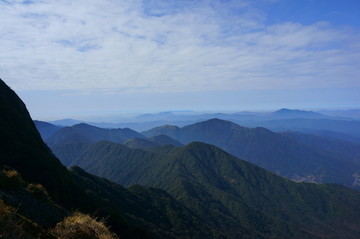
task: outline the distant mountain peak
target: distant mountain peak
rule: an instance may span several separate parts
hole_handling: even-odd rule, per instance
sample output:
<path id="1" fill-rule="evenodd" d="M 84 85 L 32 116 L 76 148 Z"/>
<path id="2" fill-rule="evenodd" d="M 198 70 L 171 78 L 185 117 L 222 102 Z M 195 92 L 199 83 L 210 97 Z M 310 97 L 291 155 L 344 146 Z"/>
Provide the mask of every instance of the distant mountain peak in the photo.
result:
<path id="1" fill-rule="evenodd" d="M 99 129 L 101 128 L 85 123 L 79 123 L 72 126 L 74 128 L 99 128 Z"/>
<path id="2" fill-rule="evenodd" d="M 312 111 L 308 111 L 293 109 L 283 108 L 274 112 L 275 113 L 279 114 L 284 113 L 316 113 Z"/>
<path id="3" fill-rule="evenodd" d="M 303 110 L 293 109 L 282 108 L 282 109 L 276 111 L 271 114 L 275 119 L 280 118 L 285 118 L 283 119 L 290 118 L 307 118 L 314 119 L 323 118 L 327 118 L 327 116 L 313 111 L 307 111 Z"/>

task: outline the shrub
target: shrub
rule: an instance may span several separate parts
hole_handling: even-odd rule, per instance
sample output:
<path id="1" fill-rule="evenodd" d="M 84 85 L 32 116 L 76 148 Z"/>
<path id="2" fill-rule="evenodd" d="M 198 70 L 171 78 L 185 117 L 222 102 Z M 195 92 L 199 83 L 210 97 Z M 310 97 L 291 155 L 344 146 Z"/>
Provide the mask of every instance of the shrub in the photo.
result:
<path id="1" fill-rule="evenodd" d="M 40 184 L 35 184 L 31 183 L 27 185 L 27 190 L 36 197 L 40 199 L 48 200 L 49 198 L 49 196 L 44 186 Z"/>
<path id="2" fill-rule="evenodd" d="M 88 239 L 119 239 L 114 233 L 110 232 L 108 227 L 104 223 L 103 221 L 97 221 L 96 219 L 84 214 L 77 212 L 76 211 L 73 215 L 66 218 L 62 222 L 58 223 L 54 229 L 52 229 L 52 233 L 59 238 L 64 239 L 73 239 L 77 238 Z"/>

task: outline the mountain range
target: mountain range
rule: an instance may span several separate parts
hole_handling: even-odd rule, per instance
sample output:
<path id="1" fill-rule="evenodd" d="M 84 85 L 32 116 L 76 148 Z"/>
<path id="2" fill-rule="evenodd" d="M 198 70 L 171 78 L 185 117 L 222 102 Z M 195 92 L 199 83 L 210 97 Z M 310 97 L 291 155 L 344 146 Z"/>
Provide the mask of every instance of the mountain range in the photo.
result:
<path id="1" fill-rule="evenodd" d="M 44 139 L 58 157 L 68 166 L 73 159 L 73 155 L 79 154 L 74 151 L 83 146 L 77 143 L 92 143 L 104 140 L 123 144 L 131 148 L 145 149 L 165 144 L 180 146 L 191 142 L 198 141 L 215 145 L 238 157 L 293 180 L 300 181 L 323 183 L 337 183 L 352 187 L 359 188 L 360 160 L 360 144 L 336 138 L 331 135 L 319 136 L 292 131 L 278 132 L 272 132 L 264 128 L 248 128 L 240 126 L 232 122 L 218 119 L 212 119 L 181 127 L 165 125 L 140 133 L 127 129 L 104 129 L 82 123 L 71 127 L 57 128 L 56 132 Z M 45 129 L 38 126 L 40 134 L 50 134 Z M 156 142 L 162 137 L 164 142 Z M 122 134 L 126 130 L 129 134 Z M 36 126 L 41 122 L 35 122 Z"/>
<path id="2" fill-rule="evenodd" d="M 331 184 L 295 183 L 233 156 L 215 146 L 199 142 L 193 142 L 180 147 L 169 144 L 143 149 L 132 149 L 118 143 L 106 141 L 101 137 L 96 138 L 98 142 L 92 142 L 92 133 L 84 134 L 89 141 L 76 142 L 56 141 L 52 146 L 69 145 L 82 145 L 72 152 L 77 154 L 70 163 L 80 165 L 82 169 L 75 166 L 68 171 L 52 153 L 42 140 L 24 104 L 19 98 L 4 82 L 0 81 L 0 166 L 2 170 L 0 177 L 1 202 L 6 204 L 5 208 L 18 207 L 12 214 L 30 223 L 19 225 L 29 238 L 38 238 L 42 235 L 53 238 L 50 228 L 73 210 L 108 218 L 107 223 L 120 238 L 355 238 L 360 236 L 360 193 L 344 186 Z M 51 225 L 41 222 L 33 211 L 32 203 L 37 203 L 36 211 L 45 217 L 54 212 L 48 208 L 58 208 L 61 212 Z M 26 183 L 16 177 L 21 186 L 14 188 L 10 175 L 21 175 Z M 42 193 L 34 193 L 31 184 L 36 184 Z M 0 234 L 9 233 L 5 227 L 1 227 Z M 113 133 L 107 132 L 101 136 L 112 137 Z M 80 129 L 89 127 L 81 124 Z M 44 199 L 45 194 L 50 198 Z"/>
<path id="3" fill-rule="evenodd" d="M 197 123 L 180 128 L 180 127 L 167 125 L 155 128 L 141 133 L 149 138 L 159 134 L 166 135 L 175 139 L 184 144 L 197 141 L 215 145 L 238 157 L 262 167 L 282 176 L 299 181 L 322 182 L 332 182 L 357 187 L 357 178 L 353 175 L 358 175 L 360 171 L 360 145 L 338 140 L 302 134 L 276 133 L 261 127 L 255 128 L 248 128 L 240 126 L 232 122 L 218 119 L 213 119 L 206 121 Z"/>
<path id="4" fill-rule="evenodd" d="M 131 149 L 122 145 L 105 141 L 101 141 L 84 148 L 72 163 L 79 166 L 89 172 L 126 186 L 141 185 L 160 188 L 168 192 L 202 219 L 207 221 L 212 228 L 222 232 L 228 238 L 236 238 L 240 235 L 250 233 L 256 238 L 321 238 L 321 234 L 331 238 L 330 234 L 335 238 L 341 238 L 343 232 L 358 235 L 358 231 L 345 227 L 337 229 L 333 226 L 338 224 L 338 215 L 343 213 L 350 217 L 356 217 L 357 212 L 343 211 L 340 201 L 343 200 L 332 194 L 338 191 L 342 196 L 352 198 L 350 204 L 354 203 L 359 193 L 337 185 L 297 183 L 284 179 L 256 166 L 241 160 L 212 145 L 196 142 L 181 147 L 169 146 L 156 147 L 151 150 Z"/>
<path id="5" fill-rule="evenodd" d="M 83 123 L 68 127 L 64 127 L 58 130 L 46 138 L 46 143 L 51 147 L 61 144 L 66 143 L 75 143 L 82 142 L 87 143 L 96 142 L 102 140 L 106 140 L 118 143 L 122 143 L 127 140 L 131 138 L 145 138 L 143 135 L 133 130 L 127 128 L 121 129 L 106 129 L 97 127 Z"/>
<path id="6" fill-rule="evenodd" d="M 52 153 L 42 140 L 24 104 L 20 99 L 4 82 L 0 80 L 0 165 L 1 171 L 0 178 L 1 212 L 9 212 L 11 216 L 11 222 L 0 214 L 0 235 L 5 237 L 28 238 L 56 238 L 48 232 L 58 222 L 75 210 L 106 218 L 112 230 L 123 238 L 171 238 L 208 237 L 210 229 L 205 222 L 199 221 L 192 212 L 163 190 L 146 188 L 139 186 L 127 189 L 103 179 L 87 174 L 82 170 L 77 168 L 68 171 Z M 10 222 L 15 224 L 15 218 L 19 225 L 9 225 Z M 53 218 L 49 221 L 39 219 Z M 56 217 L 55 211 L 61 212 Z M 44 197 L 39 195 L 49 195 Z"/>

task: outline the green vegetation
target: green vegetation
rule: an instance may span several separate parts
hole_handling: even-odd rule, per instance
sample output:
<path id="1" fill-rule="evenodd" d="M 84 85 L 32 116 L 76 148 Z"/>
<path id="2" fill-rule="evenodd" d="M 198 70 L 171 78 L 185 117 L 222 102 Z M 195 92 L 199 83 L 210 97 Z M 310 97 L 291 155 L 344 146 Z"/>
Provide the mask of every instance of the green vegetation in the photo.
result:
<path id="1" fill-rule="evenodd" d="M 1 200 L 11 207 L 17 209 L 17 213 L 31 223 L 40 227 L 40 232 L 53 227 L 67 216 L 69 211 L 77 210 L 83 213 L 107 218 L 107 225 L 111 227 L 111 230 L 122 238 L 193 238 L 199 235 L 207 235 L 208 229 L 205 225 L 194 218 L 188 209 L 169 195 L 162 191 L 155 193 L 151 189 L 145 198 L 143 193 L 137 196 L 138 190 L 130 191 L 114 183 L 106 182 L 97 177 L 88 175 L 87 177 L 81 176 L 74 171 L 70 172 L 66 169 L 43 142 L 33 123 L 25 106 L 19 97 L 0 79 L 0 169 L 5 171 L 0 173 L 0 190 Z M 179 225 L 189 225 L 188 231 L 177 229 Z M 11 229 L 3 233 L 14 233 Z M 40 233 L 33 233 L 36 239 Z M 125 134 L 133 131 L 125 129 Z M 158 224 L 152 223 L 160 219 Z M 143 188 L 146 193 L 148 189 Z"/>
<path id="2" fill-rule="evenodd" d="M 308 144 L 298 138 L 292 137 L 287 134 L 275 133 L 263 128 L 244 128 L 232 122 L 216 119 L 206 121 L 197 123 L 180 128 L 173 126 L 167 126 L 158 127 L 142 133 L 149 137 L 161 134 L 165 134 L 185 144 L 197 141 L 214 145 L 238 157 L 285 177 L 302 181 L 310 180 L 319 183 L 337 183 L 348 186 L 353 186 L 354 179 L 352 175 L 360 172 L 360 164 L 359 157 L 360 149 L 359 144 L 355 146 L 347 142 L 329 144 L 330 149 L 319 143 Z M 348 154 L 351 150 L 352 155 Z"/>
<path id="3" fill-rule="evenodd" d="M 322 234 L 336 238 L 342 238 L 346 233 L 346 238 L 355 238 L 359 235 L 360 231 L 355 218 L 360 215 L 357 210 L 349 210 L 349 208 L 355 209 L 360 203 L 360 194 L 347 188 L 335 185 L 323 185 L 300 183 L 294 183 L 235 157 L 213 146 L 201 143 L 192 143 L 183 147 L 158 147 L 148 151 L 130 149 L 120 145 L 103 141 L 90 146 L 73 162 L 91 173 L 104 177 L 126 186 L 139 184 L 164 189 L 186 206 L 214 229 L 230 238 L 236 238 L 236 235 L 256 235 L 261 238 L 316 238 Z"/>
<path id="4" fill-rule="evenodd" d="M 339 185 L 322 185 L 292 182 L 237 158 L 214 146 L 202 143 L 192 143 L 182 147 L 167 145 L 144 150 L 138 149 L 131 149 L 119 144 L 102 141 L 92 144 L 84 143 L 73 145 L 67 144 L 68 152 L 64 153 L 71 164 L 78 164 L 88 171 L 98 175 L 94 177 L 78 167 L 67 170 L 51 152 L 41 139 L 23 103 L 4 83 L 0 81 L 0 183 L 0 219 L 2 234 L 20 238 L 53 238 L 52 232 L 61 237 L 72 236 L 71 231 L 78 235 L 99 238 L 102 234 L 115 238 L 114 232 L 120 238 L 229 238 L 358 238 L 360 234 L 360 193 Z M 93 215 L 93 218 L 106 218 L 105 226 L 82 214 Z M 130 188 L 126 188 L 97 176 L 105 177 Z M 80 216 L 69 216 L 73 210 L 81 212 Z M 270 133 L 263 129 L 263 137 Z M 111 232 L 106 231 L 110 227 Z"/>
<path id="5" fill-rule="evenodd" d="M 147 139 L 137 138 L 132 138 L 127 140 L 122 144 L 125 145 L 127 147 L 135 149 L 137 148 L 142 149 L 151 148 L 157 146 L 157 144 L 156 143 L 151 141 Z"/>

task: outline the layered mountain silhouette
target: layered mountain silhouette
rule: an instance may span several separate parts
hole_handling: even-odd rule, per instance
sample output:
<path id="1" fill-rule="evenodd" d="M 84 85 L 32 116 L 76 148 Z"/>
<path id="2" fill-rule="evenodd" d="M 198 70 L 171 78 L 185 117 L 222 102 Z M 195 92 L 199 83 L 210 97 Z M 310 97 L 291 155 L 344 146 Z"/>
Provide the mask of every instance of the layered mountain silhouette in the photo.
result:
<path id="1" fill-rule="evenodd" d="M 353 137 L 360 139 L 360 121 L 358 120 L 329 119 L 297 118 L 291 118 L 289 119 L 278 119 L 258 121 L 249 121 L 237 120 L 236 122 L 248 127 L 264 127 L 271 130 L 276 131 L 285 131 L 289 130 L 293 131 L 308 132 L 326 131 L 336 133 L 340 133 L 344 135 L 349 137 L 349 141 Z"/>
<path id="2" fill-rule="evenodd" d="M 168 145 L 179 146 L 183 146 L 183 144 L 176 140 L 166 135 L 158 135 L 151 137 L 149 140 L 159 145 Z"/>
<path id="3" fill-rule="evenodd" d="M 157 135 L 159 136 L 155 136 L 149 139 L 139 138 L 132 138 L 127 140 L 122 144 L 130 148 L 137 148 L 141 149 L 152 148 L 158 146 L 167 145 L 180 146 L 184 145 L 178 141 L 173 139 L 168 136 L 164 135 Z"/>
<path id="4" fill-rule="evenodd" d="M 197 123 L 180 128 L 176 126 L 171 126 L 167 125 L 155 128 L 142 133 L 150 138 L 161 133 L 178 140 L 184 144 L 197 141 L 213 144 L 238 157 L 260 166 L 273 172 L 291 179 L 302 181 L 323 182 L 332 182 L 352 186 L 356 179 L 353 175 L 359 174 L 360 168 L 359 160 L 360 150 L 360 146 L 345 142 L 337 143 L 336 141 L 332 144 L 331 149 L 327 149 L 319 144 L 312 144 L 306 143 L 293 135 L 289 135 L 272 132 L 264 128 L 250 128 L 242 127 L 232 122 L 218 119 L 213 119 L 206 121 Z M 353 155 L 347 154 L 344 149 L 346 144 L 351 148 Z M 342 151 L 344 154 L 333 154 L 334 150 Z"/>
<path id="5" fill-rule="evenodd" d="M 335 185 L 323 185 L 292 182 L 249 163 L 241 160 L 212 145 L 196 142 L 181 147 L 165 146 L 151 150 L 130 149 L 122 145 L 104 141 L 90 145 L 80 153 L 72 163 L 81 167 L 93 174 L 104 177 L 123 185 L 128 186 L 139 184 L 163 189 L 168 192 L 201 218 L 209 223 L 213 229 L 223 232 L 229 238 L 236 238 L 240 235 L 252 232 L 255 238 L 317 238 L 328 237 L 338 238 L 358 235 L 359 229 L 351 221 L 345 221 L 350 225 L 337 227 L 339 220 L 338 215 L 345 214 L 350 218 L 355 218 L 359 214 L 343 208 L 344 201 L 353 207 L 360 203 L 359 193 L 344 187 Z"/>
<path id="6" fill-rule="evenodd" d="M 17 237 L 36 238 L 40 237 L 52 238 L 46 229 L 71 211 L 78 210 L 106 218 L 112 230 L 119 234 L 123 238 L 211 238 L 212 234 L 210 228 L 187 208 L 163 190 L 146 188 L 139 186 L 130 189 L 126 189 L 119 185 L 97 177 L 89 175 L 77 168 L 68 171 L 52 153 L 42 140 L 24 104 L 20 99 L 4 82 L 0 80 L 0 169 L 10 172 L 14 175 L 20 174 L 28 184 L 22 183 L 22 179 L 6 178 L 1 172 L 0 179 L 1 211 L 4 203 L 15 208 L 12 218 L 20 217 L 22 230 Z M 28 193 L 29 188 L 23 188 L 22 184 L 41 189 L 43 185 L 51 200 L 39 198 L 39 192 L 31 194 Z M 0 235 L 18 235 L 13 231 L 7 232 L 3 230 L 13 227 L 0 227 Z M 19 187 L 14 184 L 14 179 L 19 181 Z M 59 216 L 54 215 L 55 210 L 60 211 Z M 45 219 L 51 218 L 52 222 Z"/>
<path id="7" fill-rule="evenodd" d="M 239 159 L 212 145 L 196 142 L 181 147 L 169 145 L 159 146 L 147 150 L 131 149 L 123 145 L 106 141 L 90 142 L 81 142 L 82 146 L 73 150 L 76 155 L 72 162 L 106 179 L 91 175 L 80 168 L 74 167 L 69 171 L 64 167 L 43 142 L 23 103 L 10 88 L 0 81 L 0 166 L 2 170 L 17 170 L 27 182 L 42 184 L 49 193 L 50 201 L 54 200 L 65 214 L 71 210 L 77 210 L 106 217 L 109 225 L 121 238 L 348 238 L 358 238 L 360 234 L 360 217 L 358 209 L 360 205 L 360 193 L 339 185 L 296 183 L 275 175 L 259 167 Z M 0 180 L 0 191 L 7 197 L 0 199 L 10 205 L 15 203 L 16 192 L 1 175 Z M 32 208 L 23 207 L 19 206 L 18 214 L 34 222 L 36 218 L 28 211 Z M 47 211 L 45 207 L 37 207 L 44 216 L 53 210 Z M 38 225 L 41 230 L 47 230 L 47 225 Z M 34 201 L 42 200 L 35 197 L 29 196 Z M 121 186 L 108 180 L 112 180 L 123 185 Z M 17 196 L 20 201 L 25 199 Z"/>
<path id="8" fill-rule="evenodd" d="M 307 119 L 313 119 L 330 118 L 330 117 L 317 112 L 309 111 L 298 110 L 290 109 L 283 108 L 272 113 L 268 116 L 268 118 L 273 119 L 292 119 L 296 118 Z"/>
<path id="9" fill-rule="evenodd" d="M 51 147 L 62 144 L 67 143 L 76 143 L 80 142 L 87 143 L 98 142 L 96 141 L 106 140 L 118 143 L 122 143 L 127 140 L 131 138 L 145 138 L 143 135 L 133 130 L 127 128 L 121 129 L 105 129 L 83 123 L 68 127 L 64 127 L 59 130 L 55 133 L 50 136 L 45 140 L 47 144 Z"/>
<path id="10" fill-rule="evenodd" d="M 54 134 L 54 133 L 58 131 L 62 128 L 61 126 L 57 126 L 47 122 L 42 121 L 34 120 L 34 123 L 38 131 L 43 139 L 45 140 L 50 136 Z"/>

